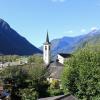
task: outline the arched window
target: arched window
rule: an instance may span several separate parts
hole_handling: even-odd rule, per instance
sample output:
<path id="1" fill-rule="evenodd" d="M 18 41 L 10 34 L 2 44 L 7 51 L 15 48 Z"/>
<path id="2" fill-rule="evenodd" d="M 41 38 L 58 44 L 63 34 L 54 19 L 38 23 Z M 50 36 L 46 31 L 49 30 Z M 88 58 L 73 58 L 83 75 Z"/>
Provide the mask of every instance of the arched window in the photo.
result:
<path id="1" fill-rule="evenodd" d="M 50 47 L 49 45 L 49 49 L 50 51 Z"/>
<path id="2" fill-rule="evenodd" d="M 45 46 L 45 50 L 47 50 L 47 46 Z"/>

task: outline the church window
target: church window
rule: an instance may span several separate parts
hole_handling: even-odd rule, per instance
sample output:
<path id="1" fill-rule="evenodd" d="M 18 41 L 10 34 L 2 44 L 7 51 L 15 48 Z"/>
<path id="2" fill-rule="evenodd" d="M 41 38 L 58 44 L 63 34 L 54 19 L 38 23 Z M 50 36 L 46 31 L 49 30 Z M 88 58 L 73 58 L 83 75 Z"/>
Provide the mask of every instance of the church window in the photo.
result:
<path id="1" fill-rule="evenodd" d="M 45 46 L 45 50 L 47 50 L 47 46 Z"/>

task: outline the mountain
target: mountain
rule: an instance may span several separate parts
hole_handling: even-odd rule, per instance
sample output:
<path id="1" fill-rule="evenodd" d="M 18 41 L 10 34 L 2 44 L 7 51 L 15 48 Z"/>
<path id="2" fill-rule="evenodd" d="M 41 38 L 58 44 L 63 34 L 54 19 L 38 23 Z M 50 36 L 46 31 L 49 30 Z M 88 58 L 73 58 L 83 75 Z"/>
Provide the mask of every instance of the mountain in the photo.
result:
<path id="1" fill-rule="evenodd" d="M 94 30 L 92 31 L 87 34 L 79 36 L 73 37 L 64 37 L 59 39 L 55 39 L 51 41 L 51 47 L 52 57 L 56 57 L 54 56 L 57 55 L 59 53 L 71 53 L 75 51 L 80 48 L 83 48 L 86 44 L 90 44 L 94 45 L 98 43 L 100 43 L 100 30 Z"/>
<path id="2" fill-rule="evenodd" d="M 52 50 L 51 50 L 54 56 L 55 55 L 58 53 L 71 53 L 77 49 L 76 47 L 78 47 L 76 45 L 82 40 L 83 40 L 85 36 L 79 36 L 77 37 L 64 37 L 60 39 L 56 39 L 51 41 L 52 47 L 51 45 Z"/>
<path id="3" fill-rule="evenodd" d="M 81 41 L 80 45 L 79 43 L 79 48 L 83 48 L 84 47 L 88 44 L 89 45 L 95 45 L 93 46 L 98 45 L 100 45 L 100 30 L 94 30 L 92 31 L 86 35 L 84 41 Z"/>
<path id="4" fill-rule="evenodd" d="M 23 37 L 13 29 L 12 29 L 8 23 L 1 19 L 0 20 L 0 54 L 9 55 L 30 55 L 38 53 L 42 53 L 41 50 L 40 50 L 30 43 Z"/>

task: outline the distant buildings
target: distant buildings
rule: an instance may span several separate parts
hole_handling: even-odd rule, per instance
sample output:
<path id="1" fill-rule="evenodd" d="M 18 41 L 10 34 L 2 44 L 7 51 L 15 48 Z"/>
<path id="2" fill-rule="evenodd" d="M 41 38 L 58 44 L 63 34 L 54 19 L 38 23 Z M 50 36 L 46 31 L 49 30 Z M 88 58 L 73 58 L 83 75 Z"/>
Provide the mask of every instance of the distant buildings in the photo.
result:
<path id="1" fill-rule="evenodd" d="M 0 70 L 1 70 L 8 67 L 8 66 L 12 66 L 23 65 L 28 63 L 28 58 L 22 57 L 18 59 L 15 60 L 17 61 L 7 62 L 0 62 Z"/>

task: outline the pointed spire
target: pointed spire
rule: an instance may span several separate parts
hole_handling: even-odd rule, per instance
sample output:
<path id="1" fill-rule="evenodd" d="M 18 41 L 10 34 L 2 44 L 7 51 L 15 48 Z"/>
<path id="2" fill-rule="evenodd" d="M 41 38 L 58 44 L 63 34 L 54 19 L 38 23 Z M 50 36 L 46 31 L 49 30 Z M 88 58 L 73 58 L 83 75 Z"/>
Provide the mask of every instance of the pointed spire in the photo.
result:
<path id="1" fill-rule="evenodd" d="M 48 30 L 47 33 L 46 42 L 49 43 L 49 41 Z"/>

